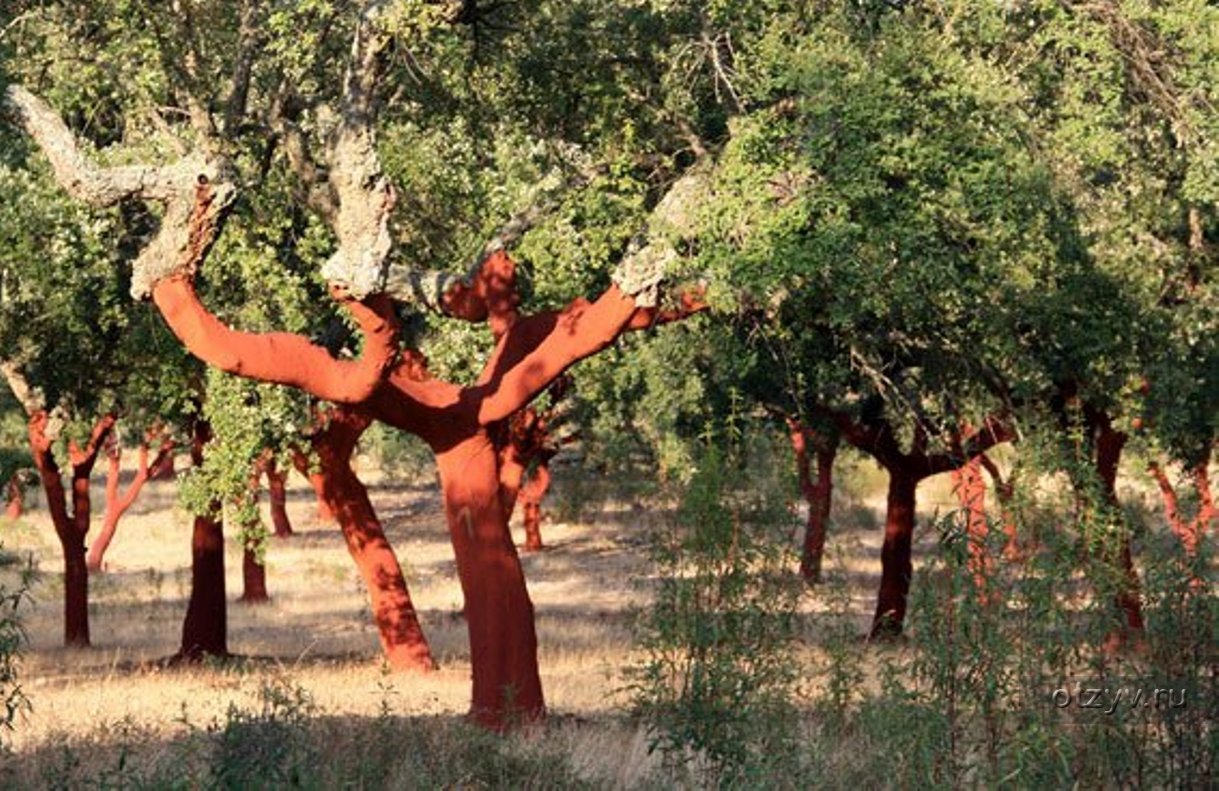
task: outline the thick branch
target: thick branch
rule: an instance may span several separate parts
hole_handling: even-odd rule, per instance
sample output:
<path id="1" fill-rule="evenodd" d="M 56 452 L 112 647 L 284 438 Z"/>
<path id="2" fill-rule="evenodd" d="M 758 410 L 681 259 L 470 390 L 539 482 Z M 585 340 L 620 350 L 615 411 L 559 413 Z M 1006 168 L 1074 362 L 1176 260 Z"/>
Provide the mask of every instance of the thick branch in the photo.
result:
<path id="1" fill-rule="evenodd" d="M 40 390 L 31 386 L 17 364 L 10 361 L 0 361 L 0 372 L 5 378 L 13 394 L 28 416 L 32 416 L 45 408 L 45 399 Z"/>
<path id="2" fill-rule="evenodd" d="M 504 419 L 527 404 L 569 366 L 607 347 L 620 335 L 635 314 L 637 307 L 633 297 L 624 293 L 616 286 L 612 286 L 593 303 L 578 300 L 557 316 L 532 317 L 518 321 L 504 335 L 480 383 L 463 391 L 462 397 L 476 399 L 478 423 L 487 425 Z M 530 350 L 518 356 L 517 349 Z"/>
<path id="3" fill-rule="evenodd" d="M 95 206 L 109 206 L 128 198 L 168 200 L 192 190 L 200 173 L 210 178 L 213 174 L 201 159 L 186 159 L 172 166 L 149 166 L 145 165 L 99 168 L 81 151 L 74 136 L 56 111 L 44 101 L 19 85 L 10 85 L 5 92 L 5 109 L 39 146 L 47 157 L 59 184 L 74 197 Z"/>
<path id="4" fill-rule="evenodd" d="M 319 398 L 340 403 L 357 403 L 367 398 L 378 386 L 394 361 L 397 349 L 397 328 L 391 305 L 382 297 L 369 298 L 368 303 L 346 302 L 348 308 L 364 333 L 365 341 L 362 357 L 355 360 L 335 360 L 324 347 L 313 344 L 305 337 L 289 333 L 251 333 L 230 328 L 209 312 L 199 299 L 192 283 L 184 277 L 171 277 L 160 282 L 154 287 L 153 298 L 169 326 L 191 353 L 208 364 L 230 373 L 255 380 L 297 387 Z"/>

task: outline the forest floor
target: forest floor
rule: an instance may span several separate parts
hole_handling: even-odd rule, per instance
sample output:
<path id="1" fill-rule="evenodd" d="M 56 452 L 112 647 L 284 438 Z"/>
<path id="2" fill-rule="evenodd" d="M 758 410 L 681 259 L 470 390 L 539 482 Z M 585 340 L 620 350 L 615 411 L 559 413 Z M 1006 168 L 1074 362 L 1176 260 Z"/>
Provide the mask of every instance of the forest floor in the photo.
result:
<path id="1" fill-rule="evenodd" d="M 395 718 L 458 724 L 468 705 L 470 669 L 460 590 L 436 487 L 431 481 L 393 482 L 366 463 L 363 476 L 400 561 L 439 668 L 431 674 L 388 674 L 381 662 L 365 591 L 336 526 L 318 519 L 312 492 L 300 477 L 290 479 L 288 510 L 297 534 L 285 539 L 271 539 L 267 554 L 269 603 L 252 607 L 236 602 L 242 586 L 240 549 L 228 541 L 229 646 L 242 662 L 169 669 L 161 661 L 176 652 L 189 589 L 190 518 L 177 504 L 173 482 L 151 482 L 120 526 L 103 571 L 90 578 L 92 649 L 62 649 L 60 554 L 49 520 L 36 501 L 19 524 L 0 528 L 0 541 L 8 558 L 32 556 L 41 572 L 22 614 L 30 640 L 20 667 L 21 683 L 32 704 L 7 739 L 19 778 L 93 778 L 113 756 L 88 759 L 64 749 L 137 734 L 141 741 L 181 739 L 183 734 L 220 731 L 241 717 L 306 715 L 341 722 Z M 587 480 L 574 488 L 560 476 L 543 529 L 546 550 L 522 556 L 536 610 L 543 684 L 570 761 L 582 777 L 601 784 L 630 786 L 650 774 L 659 759 L 648 755 L 646 733 L 623 715 L 629 706 L 624 669 L 630 665 L 632 613 L 647 602 L 651 570 L 647 555 L 649 527 L 666 518 L 665 511 L 613 496 L 573 504 L 570 489 L 588 495 Z M 878 580 L 884 475 L 859 464 L 838 485 L 829 554 L 834 567 L 844 572 L 861 635 L 870 620 Z M 920 487 L 920 525 L 955 507 L 946 476 Z M 934 530 L 918 530 L 915 563 L 936 545 Z M 11 584 L 15 564 L 0 571 Z M 808 596 L 804 608 L 818 608 L 816 596 Z M 103 497 L 99 488 L 93 501 L 100 512 Z"/>

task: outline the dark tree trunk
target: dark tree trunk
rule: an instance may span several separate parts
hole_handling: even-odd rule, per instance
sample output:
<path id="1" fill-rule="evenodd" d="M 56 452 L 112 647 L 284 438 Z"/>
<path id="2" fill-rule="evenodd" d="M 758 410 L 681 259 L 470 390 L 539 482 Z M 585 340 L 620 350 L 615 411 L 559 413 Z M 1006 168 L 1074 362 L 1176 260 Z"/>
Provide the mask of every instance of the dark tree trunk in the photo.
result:
<path id="1" fill-rule="evenodd" d="M 243 563 L 242 567 L 243 585 L 243 592 L 238 601 L 245 604 L 262 604 L 270 601 L 266 580 L 266 568 L 264 563 L 260 562 L 256 550 L 247 543 L 243 549 Z"/>
<path id="2" fill-rule="evenodd" d="M 171 481 L 175 478 L 176 470 L 176 465 L 174 453 L 169 451 L 159 463 L 154 464 L 149 474 L 149 479 L 156 481 Z"/>
<path id="3" fill-rule="evenodd" d="M 31 451 L 45 492 L 53 525 L 62 548 L 64 563 L 64 625 L 65 645 L 71 647 L 86 647 L 90 645 L 88 602 L 88 573 L 84 543 L 90 520 L 89 478 L 98 452 L 114 424 L 113 416 L 106 416 L 95 425 L 88 443 L 83 449 L 71 442 L 69 449 L 72 477 L 70 514 L 67 505 L 67 497 L 60 469 L 54 457 L 51 439 L 45 434 L 49 416 L 40 410 L 30 417 L 28 428 Z"/>
<path id="4" fill-rule="evenodd" d="M 286 504 L 286 471 L 279 469 L 274 459 L 267 462 L 266 473 L 268 484 L 270 506 L 274 535 L 281 538 L 291 536 L 294 532 L 287 513 Z"/>
<path id="5" fill-rule="evenodd" d="M 223 657 L 228 655 L 227 640 L 227 605 L 225 581 L 223 524 L 220 520 L 205 516 L 195 516 L 191 542 L 192 557 L 190 598 L 183 626 L 181 646 L 179 656 L 187 661 L 195 661 L 207 656 Z"/>
<path id="6" fill-rule="evenodd" d="M 1113 429 L 1107 417 L 1099 419 L 1099 429 L 1095 442 L 1097 471 L 1108 506 L 1116 510 L 1121 507 L 1116 494 L 1116 480 L 1120 459 L 1126 440 L 1126 435 Z M 1144 627 L 1141 605 L 1140 582 L 1133 563 L 1129 535 L 1123 530 L 1118 549 L 1116 563 L 1124 578 L 1115 599 L 1116 605 L 1122 613 L 1127 631 L 1141 633 Z M 1124 642 L 1129 635 L 1123 635 L 1119 639 Z"/>
<path id="7" fill-rule="evenodd" d="M 900 635 L 902 631 L 913 570 L 912 561 L 912 540 L 915 522 L 916 496 L 918 476 L 899 466 L 889 468 L 889 477 L 884 538 L 882 549 L 882 576 L 871 633 L 872 639 Z"/>
<path id="8" fill-rule="evenodd" d="M 225 578 L 223 526 L 218 505 L 214 504 L 212 514 L 195 516 L 191 541 L 192 557 L 190 598 L 183 626 L 181 645 L 178 658 L 187 661 L 197 661 L 206 656 L 227 657 L 227 606 Z M 200 419 L 195 425 L 191 451 L 192 461 L 195 466 L 202 465 L 204 444 L 210 439 L 210 428 Z"/>
<path id="9" fill-rule="evenodd" d="M 544 703 L 537 663 L 537 646 L 533 609 L 500 496 L 497 455 L 489 439 L 481 431 L 437 454 L 446 514 L 464 595 L 473 670 L 473 697 L 471 715 L 483 725 L 497 730 L 544 715 Z"/>

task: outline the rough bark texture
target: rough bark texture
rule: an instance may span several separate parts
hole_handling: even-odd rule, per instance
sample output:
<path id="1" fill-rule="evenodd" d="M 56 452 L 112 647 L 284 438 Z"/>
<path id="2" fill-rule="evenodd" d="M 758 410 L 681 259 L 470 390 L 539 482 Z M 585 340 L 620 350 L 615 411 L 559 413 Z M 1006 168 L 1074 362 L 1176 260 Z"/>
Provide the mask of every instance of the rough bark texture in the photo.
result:
<path id="1" fill-rule="evenodd" d="M 165 459 L 172 458 L 173 442 L 163 441 L 155 459 L 149 464 L 149 447 L 147 442 L 141 444 L 138 451 L 138 464 L 134 477 L 125 490 L 120 493 L 121 449 L 117 441 L 113 439 L 107 446 L 108 465 L 106 484 L 106 500 L 102 528 L 95 540 L 90 545 L 87 557 L 87 564 L 90 571 L 101 571 L 105 554 L 113 539 L 120 520 L 135 502 L 144 485 L 152 476 L 152 471 L 164 463 Z"/>
<path id="2" fill-rule="evenodd" d="M 472 716 L 493 728 L 541 715 L 544 708 L 537 667 L 532 608 L 510 534 L 501 486 L 499 451 L 492 439 L 506 419 L 524 408 L 570 366 L 611 344 L 621 333 L 686 316 L 706 307 L 698 297 L 686 297 L 679 308 L 665 312 L 656 306 L 664 266 L 677 255 L 668 240 L 692 217 L 691 204 L 706 199 L 705 173 L 686 173 L 659 203 L 652 219 L 666 230 L 644 244 L 633 245 L 610 276 L 614 284 L 593 301 L 576 299 L 563 311 L 517 317 L 513 266 L 505 254 L 480 268 L 491 288 L 441 294 L 435 303 L 488 321 L 496 333 L 496 345 L 476 385 L 463 388 L 430 379 L 419 355 L 399 349 L 393 305 L 382 295 L 391 243 L 388 220 L 395 196 L 381 169 L 374 142 L 375 90 L 388 38 L 376 28 L 389 3 L 375 0 L 366 4 L 353 29 L 350 63 L 342 83 L 337 122 L 326 138 L 324 167 L 318 167 L 286 116 L 271 120 L 286 140 L 289 158 L 309 203 L 331 226 L 339 245 L 322 271 L 364 331 L 363 353 L 358 360 L 338 360 L 306 338 L 283 333 L 247 333 L 225 326 L 199 302 L 191 278 L 214 242 L 233 199 L 233 186 L 216 181 L 225 164 L 216 153 L 206 173 L 196 167 L 188 184 L 180 178 L 192 168 L 145 168 L 133 176 L 118 169 L 98 170 L 82 156 L 67 129 L 49 107 L 10 87 L 8 94 L 24 127 L 46 152 L 61 184 L 95 204 L 134 197 L 165 202 L 161 231 L 139 256 L 139 289 L 148 286 L 164 319 L 190 352 L 212 366 L 253 379 L 294 386 L 328 401 L 352 405 L 429 442 L 440 468 L 448 520 L 466 601 L 474 679 Z M 385 592 L 392 607 L 373 602 L 384 634 L 394 624 L 379 617 L 392 611 L 416 624 L 394 557 L 347 462 L 347 458 L 323 472 L 322 490 L 375 597 Z M 208 123 L 196 125 L 206 142 Z"/>
<path id="3" fill-rule="evenodd" d="M 832 503 L 832 472 L 838 446 L 837 436 L 825 436 L 805 427 L 795 420 L 789 420 L 788 424 L 791 442 L 796 462 L 800 491 L 808 507 L 805 534 L 802 548 L 800 569 L 802 577 L 811 585 L 821 581 L 824 552 Z M 812 463 L 809 452 L 811 448 L 816 459 L 816 477 L 812 473 Z"/>
<path id="4" fill-rule="evenodd" d="M 197 661 L 206 656 L 227 656 L 227 604 L 225 586 L 223 524 L 219 517 L 220 510 L 217 504 L 210 515 L 196 515 L 194 522 L 191 541 L 192 556 L 190 597 L 183 625 L 182 638 L 178 658 L 185 661 Z M 191 449 L 192 463 L 197 466 L 202 464 L 205 445 L 210 438 L 210 428 L 202 421 L 196 421 Z"/>
<path id="5" fill-rule="evenodd" d="M 350 467 L 350 457 L 360 436 L 370 423 L 367 417 L 345 408 L 335 408 L 330 411 L 328 426 L 313 437 L 313 444 L 318 457 L 321 500 L 338 520 L 348 549 L 360 572 L 368 590 L 383 652 L 389 665 L 395 669 L 428 671 L 436 666 L 419 622 L 397 559 L 387 539 L 364 486 Z"/>
<path id="6" fill-rule="evenodd" d="M 270 459 L 266 466 L 266 473 L 268 484 L 270 507 L 274 536 L 283 538 L 293 535 L 293 529 L 286 508 L 287 495 L 286 490 L 286 483 L 287 475 L 286 471 L 279 469 L 274 460 Z"/>

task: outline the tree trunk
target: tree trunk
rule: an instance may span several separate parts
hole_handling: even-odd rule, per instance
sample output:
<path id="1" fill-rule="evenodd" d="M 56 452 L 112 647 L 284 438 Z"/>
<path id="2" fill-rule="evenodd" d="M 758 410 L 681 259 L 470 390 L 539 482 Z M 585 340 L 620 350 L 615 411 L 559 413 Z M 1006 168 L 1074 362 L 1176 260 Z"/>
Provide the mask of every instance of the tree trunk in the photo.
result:
<path id="1" fill-rule="evenodd" d="M 1007 561 L 1014 561 L 1019 559 L 1021 552 L 1018 542 L 1018 534 L 1016 521 L 1013 509 L 1014 485 L 1010 478 L 1005 480 L 997 466 L 985 452 L 977 457 L 986 471 L 990 475 L 998 501 L 1005 539 L 1002 555 Z"/>
<path id="2" fill-rule="evenodd" d="M 810 585 L 820 582 L 832 500 L 832 472 L 838 445 L 837 437 L 826 437 L 818 436 L 795 420 L 789 420 L 790 437 L 796 461 L 800 491 L 808 506 L 808 514 L 802 550 L 800 571 L 803 578 Z M 808 453 L 810 444 L 813 448 L 817 463 L 816 479 L 811 474 L 811 460 Z"/>
<path id="3" fill-rule="evenodd" d="M 975 456 L 952 472 L 953 488 L 964 515 L 968 548 L 968 563 L 975 589 L 983 598 L 987 589 L 987 581 L 993 571 L 993 564 L 988 550 L 989 528 L 985 505 L 986 487 L 980 456 Z"/>
<path id="4" fill-rule="evenodd" d="M 523 524 L 526 536 L 524 551 L 534 552 L 543 550 L 543 542 L 540 530 L 542 511 L 541 504 L 550 486 L 552 479 L 549 467 L 549 459 L 544 454 L 538 461 L 533 473 L 521 490 L 520 497 L 523 502 Z"/>
<path id="5" fill-rule="evenodd" d="M 271 516 L 275 536 L 281 538 L 293 535 L 293 529 L 287 513 L 286 504 L 286 483 L 287 473 L 276 466 L 275 459 L 270 459 L 266 467 L 266 473 L 268 484 Z"/>
<path id="6" fill-rule="evenodd" d="M 156 481 L 170 481 L 174 479 L 176 474 L 175 465 L 175 457 L 173 453 L 169 451 L 159 463 L 154 464 L 149 474 L 149 479 Z"/>
<path id="7" fill-rule="evenodd" d="M 898 466 L 890 467 L 884 539 L 882 549 L 882 576 L 876 610 L 870 635 L 872 639 L 901 635 L 913 570 L 911 552 L 915 520 L 917 476 Z"/>
<path id="8" fill-rule="evenodd" d="M 45 493 L 53 525 L 62 548 L 64 563 L 64 625 L 65 645 L 71 647 L 86 647 L 90 645 L 88 602 L 88 575 L 84 542 L 90 519 L 89 479 L 96 456 L 114 423 L 114 416 L 104 416 L 94 427 L 89 443 L 82 449 L 71 443 L 69 447 L 72 472 L 71 500 L 72 508 L 70 515 L 67 506 L 67 498 L 60 469 L 54 457 L 51 439 L 45 434 L 49 416 L 43 411 L 38 411 L 29 419 L 28 432 L 31 450 Z"/>
<path id="9" fill-rule="evenodd" d="M 24 488 L 19 477 L 15 475 L 6 483 L 6 493 L 7 501 L 5 511 L 5 519 L 9 522 L 15 522 L 20 518 L 23 512 L 24 496 Z"/>
<path id="10" fill-rule="evenodd" d="M 521 721 L 539 718 L 545 713 L 537 662 L 537 645 L 532 606 L 500 497 L 497 455 L 489 438 L 481 431 L 437 453 L 446 514 L 464 595 L 473 673 L 472 717 L 479 723 L 494 729 L 508 728 Z"/>
<path id="11" fill-rule="evenodd" d="M 319 480 L 322 500 L 337 518 L 349 551 L 361 574 L 369 594 L 383 652 L 390 667 L 400 670 L 432 670 L 435 664 L 409 594 L 400 566 L 374 510 L 366 488 L 351 469 L 349 459 L 360 434 L 367 425 L 368 421 L 335 409 L 329 429 L 315 441 L 320 462 Z"/>
<path id="12" fill-rule="evenodd" d="M 192 555 L 191 590 L 186 616 L 184 621 L 179 656 L 187 661 L 195 661 L 207 656 L 223 657 L 228 655 L 227 640 L 227 606 L 225 582 L 223 522 L 206 516 L 195 516 L 191 543 Z"/>
<path id="13" fill-rule="evenodd" d="M 134 478 L 125 491 L 120 496 L 119 485 L 121 469 L 121 453 L 116 446 L 110 453 L 106 486 L 106 503 L 101 531 L 89 547 L 87 565 L 92 572 L 101 570 L 106 552 L 113 539 L 119 522 L 138 497 L 144 485 L 151 477 L 152 471 L 162 464 L 164 459 L 172 457 L 172 445 L 165 442 L 151 466 L 148 460 L 148 447 L 146 443 L 139 447 L 139 462 Z"/>
<path id="14" fill-rule="evenodd" d="M 327 500 L 324 490 L 325 482 L 321 471 L 312 470 L 308 456 L 302 452 L 296 450 L 293 455 L 294 466 L 300 473 L 308 479 L 315 493 L 317 520 L 324 522 L 330 522 L 335 521 L 336 515 Z"/>
<path id="15" fill-rule="evenodd" d="M 267 589 L 265 563 L 260 562 L 256 550 L 247 543 L 243 549 L 243 592 L 238 601 L 246 604 L 261 604 L 269 602 L 270 598 Z"/>
<path id="16" fill-rule="evenodd" d="M 206 656 L 227 656 L 227 607 L 225 578 L 223 526 L 217 506 L 210 515 L 197 515 L 194 520 L 191 544 L 192 555 L 190 599 L 183 625 L 181 645 L 178 658 L 187 661 L 197 661 Z M 210 428 L 201 420 L 196 422 L 191 451 L 192 461 L 195 466 L 201 465 L 203 460 L 203 448 L 210 436 Z"/>
<path id="17" fill-rule="evenodd" d="M 1116 605 L 1123 614 L 1127 632 L 1142 632 L 1144 625 L 1141 607 L 1140 582 L 1133 563 L 1129 534 L 1123 530 L 1120 540 L 1116 562 L 1124 578 L 1115 597 Z M 1126 435 L 1113 429 L 1106 418 L 1102 418 L 1096 440 L 1096 460 L 1097 470 L 1108 506 L 1117 512 L 1120 508 L 1116 493 L 1116 479 L 1120 457 L 1126 441 Z M 1123 641 L 1131 635 L 1127 634 L 1117 638 Z"/>

